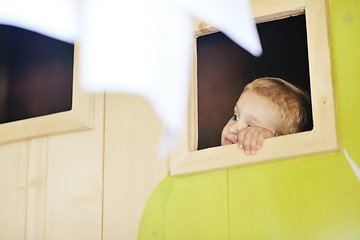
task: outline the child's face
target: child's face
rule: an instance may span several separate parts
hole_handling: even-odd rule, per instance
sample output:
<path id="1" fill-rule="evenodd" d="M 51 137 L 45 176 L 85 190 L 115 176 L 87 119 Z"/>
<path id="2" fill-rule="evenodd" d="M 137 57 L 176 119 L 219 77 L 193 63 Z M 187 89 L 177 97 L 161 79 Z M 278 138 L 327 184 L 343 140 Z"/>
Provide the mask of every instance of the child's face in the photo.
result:
<path id="1" fill-rule="evenodd" d="M 266 98 L 255 93 L 254 91 L 249 90 L 242 93 L 240 97 L 235 106 L 234 115 L 228 122 L 225 126 L 222 131 L 221 140 L 221 145 L 225 145 L 237 143 L 237 133 L 244 128 L 249 126 L 253 126 L 265 128 L 270 130 L 274 135 L 280 121 L 280 116 L 274 109 L 272 105 Z"/>

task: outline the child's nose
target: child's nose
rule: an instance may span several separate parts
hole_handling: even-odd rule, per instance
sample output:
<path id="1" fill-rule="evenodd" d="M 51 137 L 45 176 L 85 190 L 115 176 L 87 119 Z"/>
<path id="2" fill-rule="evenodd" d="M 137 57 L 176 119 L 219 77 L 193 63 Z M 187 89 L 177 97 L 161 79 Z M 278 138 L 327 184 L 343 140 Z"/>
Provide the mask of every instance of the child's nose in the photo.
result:
<path id="1" fill-rule="evenodd" d="M 235 134 L 239 131 L 238 128 L 239 128 L 238 125 L 239 125 L 238 122 L 235 122 L 234 124 L 230 126 L 229 130 L 230 132 Z"/>
<path id="2" fill-rule="evenodd" d="M 235 134 L 243 128 L 245 127 L 241 125 L 244 125 L 239 121 L 234 122 L 229 128 L 229 131 L 234 134 Z"/>

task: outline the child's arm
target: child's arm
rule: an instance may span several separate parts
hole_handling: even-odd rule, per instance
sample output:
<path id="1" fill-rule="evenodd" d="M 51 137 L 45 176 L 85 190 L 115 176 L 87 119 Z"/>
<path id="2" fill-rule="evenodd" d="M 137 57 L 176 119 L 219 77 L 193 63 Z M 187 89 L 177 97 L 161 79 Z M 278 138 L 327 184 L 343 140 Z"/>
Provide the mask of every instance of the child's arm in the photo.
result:
<path id="1" fill-rule="evenodd" d="M 240 131 L 237 134 L 237 139 L 238 145 L 240 149 L 243 149 L 246 154 L 256 154 L 257 150 L 261 148 L 265 139 L 268 138 L 274 137 L 274 134 L 269 130 L 265 128 L 253 126 L 249 126 L 249 127 L 244 128 Z"/>

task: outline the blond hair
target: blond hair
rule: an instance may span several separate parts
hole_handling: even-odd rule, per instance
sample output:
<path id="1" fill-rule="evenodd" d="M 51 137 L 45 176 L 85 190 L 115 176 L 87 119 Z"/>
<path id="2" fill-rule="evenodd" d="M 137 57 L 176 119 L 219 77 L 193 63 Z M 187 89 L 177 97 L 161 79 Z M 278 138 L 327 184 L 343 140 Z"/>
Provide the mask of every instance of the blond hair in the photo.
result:
<path id="1" fill-rule="evenodd" d="M 303 91 L 280 78 L 266 77 L 262 78 L 259 78 L 246 85 L 243 92 L 251 90 L 259 95 L 268 99 L 274 107 L 274 108 L 280 115 L 281 119 L 275 134 L 276 136 L 289 134 L 307 130 L 312 126 L 311 105 L 309 96 Z"/>

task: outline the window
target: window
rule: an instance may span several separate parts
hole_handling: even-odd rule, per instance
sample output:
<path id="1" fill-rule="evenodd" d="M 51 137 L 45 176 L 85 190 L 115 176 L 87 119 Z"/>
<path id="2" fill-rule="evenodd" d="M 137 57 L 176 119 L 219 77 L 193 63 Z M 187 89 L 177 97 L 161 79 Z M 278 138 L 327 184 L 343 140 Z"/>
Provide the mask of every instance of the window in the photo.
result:
<path id="1" fill-rule="evenodd" d="M 1 79 L 2 83 L 1 94 L 3 99 L 1 108 L 0 123 L 4 123 L 66 111 L 71 110 L 72 96 L 73 62 L 74 45 L 59 41 L 34 32 L 19 28 L 4 25 L 0 25 L 0 36 L 1 40 L 0 49 L 1 55 L 0 59 Z"/>
<path id="2" fill-rule="evenodd" d="M 280 23 L 291 24 L 284 34 L 303 34 L 296 39 L 304 38 L 300 47 L 303 51 L 296 53 L 291 53 L 302 59 L 299 64 L 304 69 L 302 79 L 309 79 L 295 84 L 311 93 L 313 117 L 313 129 L 309 131 L 267 139 L 262 149 L 254 156 L 245 155 L 236 145 L 224 146 L 219 146 L 221 129 L 227 122 L 217 123 L 218 132 L 212 134 L 215 136 L 202 136 L 204 127 L 199 119 L 203 113 L 199 106 L 204 102 L 200 89 L 203 80 L 200 71 L 204 71 L 201 65 L 197 65 L 198 55 L 194 55 L 194 67 L 193 82 L 190 97 L 187 128 L 179 151 L 171 155 L 171 175 L 178 175 L 191 174 L 214 170 L 227 169 L 234 167 L 317 153 L 331 152 L 337 150 L 337 145 L 331 73 L 328 40 L 325 3 L 321 1 L 265 1 L 255 0 L 251 2 L 254 15 L 258 24 L 260 37 L 267 28 Z M 208 41 L 218 41 L 226 38 L 215 29 L 201 22 L 195 33 L 195 42 Z M 287 80 L 288 76 L 295 75 L 290 71 L 293 66 L 289 65 L 286 72 L 280 69 L 273 73 L 268 70 L 260 69 L 260 76 L 253 73 L 240 73 L 250 75 L 251 80 L 257 77 L 270 76 L 281 77 Z M 226 100 L 225 105 L 229 105 L 231 110 L 241 92 L 242 87 L 247 83 L 238 83 L 238 91 L 234 95 L 232 100 Z M 272 48 L 270 40 L 262 39 L 264 48 Z M 202 54 L 196 43 L 194 53 Z M 306 32 L 301 33 L 303 29 L 306 21 Z M 280 50 L 273 45 L 274 51 Z M 207 143 L 207 139 L 215 139 Z M 261 68 L 258 64 L 256 68 Z M 217 120 L 220 122 L 225 120 Z"/>
<path id="3" fill-rule="evenodd" d="M 90 103 L 92 97 L 81 93 L 77 85 L 77 81 L 74 77 L 74 45 L 63 42 L 34 32 L 19 28 L 5 25 L 0 25 L 0 78 L 0 143 L 4 143 L 52 134 L 84 129 L 88 129 L 92 124 Z"/>
<path id="4" fill-rule="evenodd" d="M 198 115 L 198 150 L 204 149 L 210 147 L 219 146 L 221 131 L 224 126 L 233 114 L 233 107 L 245 85 L 254 79 L 267 76 L 282 78 L 302 89 L 310 95 L 310 82 L 308 61 L 305 14 L 263 23 L 257 24 L 259 34 L 262 44 L 264 54 L 260 57 L 255 57 L 241 48 L 220 32 L 199 36 L 196 43 L 197 49 Z"/>

